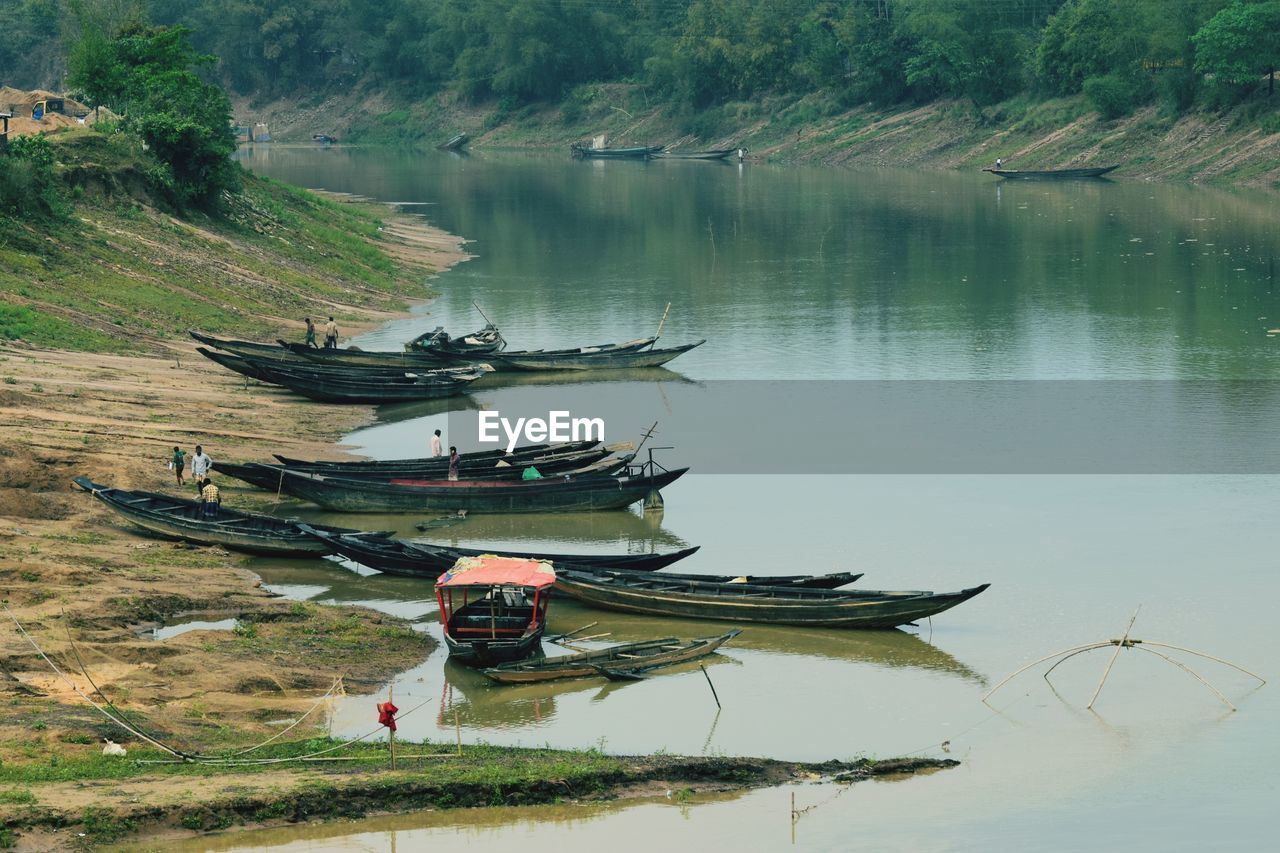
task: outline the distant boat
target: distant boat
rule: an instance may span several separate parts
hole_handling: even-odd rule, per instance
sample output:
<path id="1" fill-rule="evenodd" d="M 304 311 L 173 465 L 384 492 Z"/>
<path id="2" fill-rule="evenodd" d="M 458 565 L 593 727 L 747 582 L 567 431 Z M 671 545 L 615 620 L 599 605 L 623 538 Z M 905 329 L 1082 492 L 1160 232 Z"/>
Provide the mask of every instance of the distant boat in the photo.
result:
<path id="1" fill-rule="evenodd" d="M 328 145 L 336 143 L 338 141 L 337 137 L 326 134 L 313 134 L 312 140 L 323 145 Z"/>
<path id="2" fill-rule="evenodd" d="M 465 132 L 457 134 L 444 143 L 438 146 L 438 150 L 449 151 L 457 151 L 463 148 L 469 140 L 469 135 Z"/>
<path id="3" fill-rule="evenodd" d="M 1094 178 L 1103 176 L 1118 168 L 1118 164 L 1104 167 L 1045 170 L 1015 170 L 988 168 L 982 170 L 1004 178 L 1019 179 L 1047 179 L 1070 178 Z"/>
<path id="4" fill-rule="evenodd" d="M 735 152 L 737 148 L 729 148 L 695 152 L 671 151 L 662 151 L 651 156 L 662 159 L 709 160 L 723 160 Z"/>
<path id="5" fill-rule="evenodd" d="M 597 159 L 646 159 L 657 154 L 662 151 L 663 146 L 647 146 L 624 148 L 613 148 L 593 147 L 574 142 L 571 147 L 572 155 L 580 158 Z"/>

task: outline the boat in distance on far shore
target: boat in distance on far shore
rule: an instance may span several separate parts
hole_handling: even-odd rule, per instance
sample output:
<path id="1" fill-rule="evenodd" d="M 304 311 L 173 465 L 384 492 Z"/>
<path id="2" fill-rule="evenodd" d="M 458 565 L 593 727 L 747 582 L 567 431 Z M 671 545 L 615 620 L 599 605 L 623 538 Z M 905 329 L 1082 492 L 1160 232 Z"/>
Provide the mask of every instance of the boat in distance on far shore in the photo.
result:
<path id="1" fill-rule="evenodd" d="M 1100 167 L 1072 168 L 1046 170 L 1017 170 L 990 168 L 984 168 L 983 171 L 1005 178 L 1018 179 L 1044 179 L 1095 178 L 1104 176 L 1118 168 L 1118 165 Z"/>

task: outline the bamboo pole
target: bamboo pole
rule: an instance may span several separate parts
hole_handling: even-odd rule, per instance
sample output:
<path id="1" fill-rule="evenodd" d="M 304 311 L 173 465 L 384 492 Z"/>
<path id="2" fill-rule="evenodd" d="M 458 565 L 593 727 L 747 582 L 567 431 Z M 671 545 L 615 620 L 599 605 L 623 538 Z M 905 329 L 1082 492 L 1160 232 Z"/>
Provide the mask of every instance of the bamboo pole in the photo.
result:
<path id="1" fill-rule="evenodd" d="M 1074 656 L 1111 645 L 1111 641 L 1106 641 L 1093 644 L 1084 648 L 1070 653 L 1056 662 L 1044 673 L 1043 678 L 1047 682 L 1052 671 L 1067 660 Z"/>
<path id="2" fill-rule="evenodd" d="M 997 684 L 982 697 L 982 702 L 986 703 L 988 698 L 1003 686 L 1018 675 L 1044 662 L 1060 656 L 1066 654 L 1098 646 L 1098 642 L 1084 645 L 1060 651 L 1047 655 L 1020 668 L 1008 676 Z"/>
<path id="3" fill-rule="evenodd" d="M 1233 711 L 1239 710 L 1219 691 L 1201 676 L 1189 667 L 1181 662 L 1169 656 L 1151 649 L 1140 646 L 1133 646 L 1133 648 L 1153 654 L 1179 667 L 1198 680 L 1214 693 L 1225 704 Z"/>
<path id="4" fill-rule="evenodd" d="M 710 688 L 717 706 L 718 710 L 722 707 L 713 684 L 706 670 L 704 665 L 700 664 L 699 667 L 707 682 Z"/>
<path id="5" fill-rule="evenodd" d="M 390 755 L 390 765 L 392 770 L 396 769 L 395 739 L 394 717 L 392 724 L 388 726 L 388 740 Z M 394 681 L 389 689 L 388 703 L 393 705 L 394 685 Z"/>
<path id="6" fill-rule="evenodd" d="M 1211 655 L 1186 648 L 1152 641 L 1143 641 L 1145 645 L 1158 646 L 1184 652 L 1190 654 L 1205 658 L 1228 666 L 1246 674 L 1258 680 L 1263 684 L 1267 683 L 1265 679 L 1250 671 L 1228 661 Z"/>
<path id="7" fill-rule="evenodd" d="M 1139 604 L 1132 617 L 1124 634 L 1116 645 L 1116 649 L 1111 658 L 1093 695 L 1085 708 L 1091 710 L 1121 652 L 1128 643 L 1129 637 L 1141 607 Z"/>
<path id="8" fill-rule="evenodd" d="M 654 337 L 656 338 L 660 337 L 661 333 L 669 312 L 672 303 L 668 302 L 661 319 Z"/>

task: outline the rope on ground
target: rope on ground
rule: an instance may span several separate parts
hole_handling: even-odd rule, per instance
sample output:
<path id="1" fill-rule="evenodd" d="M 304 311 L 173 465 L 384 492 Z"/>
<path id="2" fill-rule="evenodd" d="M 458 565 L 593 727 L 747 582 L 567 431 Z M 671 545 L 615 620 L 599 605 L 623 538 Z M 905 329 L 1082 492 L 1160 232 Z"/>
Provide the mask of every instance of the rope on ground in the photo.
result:
<path id="1" fill-rule="evenodd" d="M 4 602 L 4 610 L 21 634 L 60 679 L 76 694 L 109 719 L 128 732 L 168 753 L 178 757 L 184 762 L 191 760 L 182 753 L 138 731 L 122 720 L 118 719 L 88 696 L 56 665 L 28 633 Z"/>
<path id="2" fill-rule="evenodd" d="M 233 753 L 230 757 L 234 758 L 257 750 L 273 742 L 297 726 L 328 699 L 338 688 L 342 684 L 345 674 L 337 677 L 328 691 L 319 698 L 314 705 L 290 725 L 270 738 L 252 747 Z"/>

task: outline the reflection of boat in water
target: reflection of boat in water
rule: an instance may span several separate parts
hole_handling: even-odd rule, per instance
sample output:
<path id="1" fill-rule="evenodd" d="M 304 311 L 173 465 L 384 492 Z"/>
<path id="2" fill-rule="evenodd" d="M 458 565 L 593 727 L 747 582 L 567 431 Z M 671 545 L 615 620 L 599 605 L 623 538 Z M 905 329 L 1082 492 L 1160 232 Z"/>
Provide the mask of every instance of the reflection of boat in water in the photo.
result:
<path id="1" fill-rule="evenodd" d="M 484 379 L 471 387 L 473 391 L 511 387 L 581 384 L 600 382 L 616 383 L 620 382 L 657 383 L 665 382 L 695 384 L 699 383 L 673 370 L 663 367 L 638 367 L 634 368 L 619 368 L 578 371 L 541 372 L 499 371 L 485 374 Z"/>
<path id="2" fill-rule="evenodd" d="M 480 672 L 450 661 L 444 665 L 445 688 L 442 696 L 438 724 L 442 730 L 453 730 L 455 710 L 460 725 L 478 728 L 512 728 L 543 723 L 555 716 L 557 698 L 580 693 L 590 693 L 590 703 L 602 702 L 618 690 L 633 689 L 643 690 L 644 686 L 635 682 L 598 679 L 572 679 L 525 684 L 501 685 L 491 682 Z M 699 664 L 709 669 L 722 665 L 735 665 L 737 661 L 723 654 L 715 654 L 701 659 L 671 666 L 662 670 L 660 678 L 689 673 L 698 674 Z"/>
<path id="3" fill-rule="evenodd" d="M 435 544 L 456 547 L 483 548 L 490 547 L 507 551 L 517 551 L 525 547 L 535 551 L 551 552 L 648 553 L 687 548 L 689 543 L 661 526 L 661 513 L 625 511 L 610 513 L 533 513 L 517 516 L 496 514 L 469 516 L 465 523 L 415 534 Z M 386 527 L 381 518 L 361 518 L 381 530 Z"/>
<path id="4" fill-rule="evenodd" d="M 986 683 L 985 677 L 949 654 L 912 633 L 900 630 L 876 631 L 854 631 L 812 628 L 797 631 L 786 626 L 753 625 L 733 642 L 733 650 L 750 650 L 867 664 L 889 668 L 915 668 L 948 673 L 979 683 Z M 549 633 L 569 631 L 594 621 L 592 633 L 610 632 L 609 641 L 618 643 L 641 641 L 657 635 L 694 636 L 707 633 L 708 622 L 689 619 L 667 618 L 660 619 L 612 612 L 586 607 L 575 601 L 560 598 Z"/>

